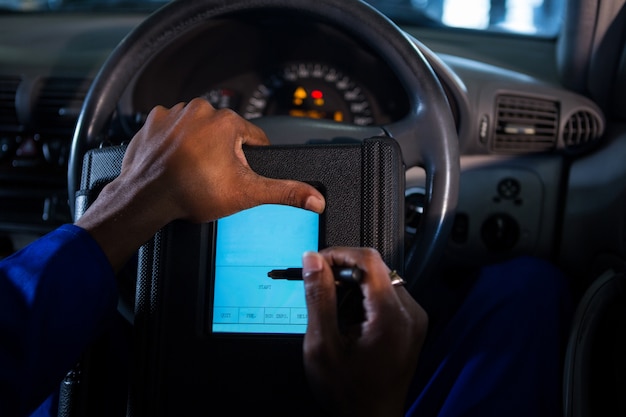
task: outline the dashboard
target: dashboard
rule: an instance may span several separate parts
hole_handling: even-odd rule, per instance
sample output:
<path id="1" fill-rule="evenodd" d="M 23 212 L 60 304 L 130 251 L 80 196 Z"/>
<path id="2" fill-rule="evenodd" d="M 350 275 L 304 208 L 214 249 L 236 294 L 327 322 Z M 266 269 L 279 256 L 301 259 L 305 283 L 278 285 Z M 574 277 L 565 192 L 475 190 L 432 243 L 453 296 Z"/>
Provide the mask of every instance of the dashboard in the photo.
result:
<path id="1" fill-rule="evenodd" d="M 551 255 L 559 240 L 558 220 L 564 196 L 565 168 L 570 157 L 587 153 L 599 146 L 605 127 L 604 115 L 593 102 L 535 74 L 522 73 L 507 62 L 499 66 L 480 59 L 427 32 L 406 32 L 431 64 L 444 89 L 455 122 L 461 154 L 461 185 L 456 220 L 447 255 L 452 263 L 466 266 L 522 254 Z M 399 80 L 392 67 L 362 41 L 321 22 L 305 20 L 297 22 L 279 15 L 266 16 L 252 15 L 242 18 L 217 20 L 180 43 L 173 44 L 133 74 L 101 143 L 114 144 L 130 141 L 154 105 L 170 106 L 201 95 L 217 107 L 229 107 L 250 120 L 270 116 L 284 116 L 327 120 L 350 125 L 379 127 L 403 119 L 414 96 Z M 9 251 L 71 219 L 67 202 L 67 163 L 74 128 L 92 79 L 113 49 L 146 16 L 133 14 L 59 14 L 55 15 L 18 15 L 3 19 L 0 45 L 6 58 L 0 64 L 0 199 L 0 230 Z M 426 201 L 424 172 L 418 167 L 409 167 L 406 180 L 407 242 L 413 237 Z"/>
<path id="2" fill-rule="evenodd" d="M 349 37 L 326 25 L 313 22 L 304 24 L 276 18 L 260 19 L 255 15 L 256 19 L 216 22 L 182 47 L 175 45 L 164 53 L 137 78 L 128 97 L 121 105 L 121 113 L 141 122 L 149 110 L 156 104 L 170 105 L 199 96 L 205 97 L 217 108 L 231 108 L 247 119 L 281 115 L 329 120 L 362 126 L 382 125 L 402 118 L 408 110 L 408 96 L 389 67 L 379 62 L 374 52 Z"/>
<path id="3" fill-rule="evenodd" d="M 549 260 L 565 273 L 575 295 L 583 295 L 594 279 L 609 270 L 622 273 L 626 268 L 626 116 L 619 86 L 626 85 L 621 11 L 615 21 L 605 18 L 620 8 L 576 2 L 577 16 L 563 15 L 566 26 L 558 39 L 437 28 L 402 23 L 402 34 L 389 38 L 372 24 L 372 31 L 358 31 L 357 16 L 342 25 L 301 12 L 317 2 L 292 0 L 210 1 L 224 9 L 236 4 L 280 5 L 284 13 L 248 13 L 206 22 L 181 36 L 161 36 L 171 43 L 157 43 L 158 54 L 134 54 L 121 82 L 101 83 L 108 60 L 149 15 L 145 12 L 0 13 L 0 260 L 72 218 L 72 146 L 81 133 L 81 118 L 91 120 L 87 103 L 107 100 L 105 129 L 98 128 L 90 145 L 106 147 L 130 142 L 155 105 L 171 106 L 202 96 L 217 108 L 229 108 L 264 129 L 273 144 L 330 142 L 326 133 L 332 130 L 332 142 L 355 141 L 368 136 L 393 135 L 401 142 L 404 161 L 377 166 L 403 166 L 392 185 L 382 177 L 375 190 L 404 188 L 404 201 L 378 193 L 368 194 L 367 200 L 394 204 L 375 213 L 361 199 L 345 198 L 357 210 L 340 210 L 352 221 L 341 221 L 341 230 L 363 233 L 365 217 L 403 211 L 405 236 L 404 260 L 433 260 L 440 269 L 433 275 L 443 290 L 427 303 L 442 306 L 443 318 L 463 300 L 454 295 L 468 290 L 479 268 L 516 257 L 533 256 Z M 247 343 L 253 338 L 222 338 L 207 346 L 211 266 L 208 257 L 215 227 L 177 222 L 147 243 L 120 274 L 118 311 L 133 328 L 119 339 L 116 329 L 85 356 L 87 369 L 74 384 L 97 415 L 112 415 L 110 407 L 144 415 L 197 414 L 199 409 L 252 405 L 253 414 L 268 404 L 306 415 L 310 409 L 298 373 L 302 350 L 300 341 L 288 338 L 284 351 L 273 339 L 259 345 Z M 425 147 L 449 154 L 454 176 L 447 185 L 459 195 L 447 200 L 437 196 L 432 161 L 412 157 Z M 327 158 L 317 158 L 315 167 L 352 190 L 364 185 L 348 174 L 359 164 L 332 165 Z M 426 128 L 416 128 L 411 117 L 430 104 L 416 79 L 421 76 L 431 80 L 438 112 L 423 112 L 430 116 Z M 102 184 L 119 172 L 108 160 L 93 187 L 79 196 L 82 210 Z M 445 218 L 445 234 L 423 227 L 440 214 Z M 249 242 L 250 227 L 235 230 L 230 242 Z M 214 303 L 225 315 L 236 314 L 227 301 Z M 397 38 L 403 41 L 401 54 L 386 53 Z M 403 65 L 417 56 L 423 57 L 431 66 Z M 276 229 L 266 214 L 250 221 Z M 411 285 L 421 275 L 404 270 L 401 274 Z M 549 298 L 550 283 L 518 290 L 545 291 Z M 348 8 L 349 1 L 333 0 L 318 3 Z M 124 85 L 123 90 L 101 89 L 98 96 L 91 87 Z M 262 238 L 255 253 L 276 246 Z M 567 81 L 582 68 L 584 83 Z M 200 1 L 172 2 L 193 10 Z M 242 374 L 264 376 L 242 385 Z M 112 153 L 121 165 L 121 147 L 111 147 Z M 589 16 L 595 16 L 598 27 L 589 33 Z M 542 305 L 523 305 L 541 316 Z M 255 281 L 256 291 L 265 292 L 268 284 Z M 427 247 L 437 240 L 437 258 Z M 221 387 L 210 403 L 205 395 Z M 575 51 L 564 59 L 563 45 Z M 64 399 L 81 408 L 74 395 Z M 585 39 L 595 45 L 585 52 Z M 406 70 L 419 67 L 429 74 Z M 292 163 L 297 173 L 303 164 Z M 302 235 L 301 225 L 291 229 Z M 456 199 L 452 205 L 436 204 Z"/>

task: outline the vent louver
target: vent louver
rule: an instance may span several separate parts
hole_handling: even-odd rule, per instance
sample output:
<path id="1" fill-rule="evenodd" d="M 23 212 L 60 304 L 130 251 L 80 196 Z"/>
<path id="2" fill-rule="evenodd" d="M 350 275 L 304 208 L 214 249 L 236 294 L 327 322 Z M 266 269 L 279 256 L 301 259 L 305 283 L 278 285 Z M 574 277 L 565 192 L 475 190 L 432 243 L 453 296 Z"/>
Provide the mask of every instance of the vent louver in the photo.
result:
<path id="1" fill-rule="evenodd" d="M 19 77 L 0 77 L 0 123 L 4 129 L 14 130 L 19 124 L 16 108 L 16 100 L 17 90 L 21 80 Z"/>
<path id="2" fill-rule="evenodd" d="M 593 143 L 600 139 L 603 130 L 602 123 L 598 117 L 592 113 L 588 111 L 581 110 L 572 115 L 567 121 L 564 127 L 563 134 L 563 142 L 568 149 L 576 149 L 584 147 Z"/>
<path id="3" fill-rule="evenodd" d="M 34 104 L 34 121 L 40 128 L 48 130 L 64 130 L 73 129 L 76 123 L 89 86 L 89 80 L 78 78 L 46 78 L 42 82 L 39 94 Z"/>
<path id="4" fill-rule="evenodd" d="M 495 135 L 493 145 L 493 151 L 512 153 L 544 152 L 556 149 L 559 114 L 558 104 L 553 101 L 517 96 L 502 95 L 497 98 L 496 111 Z"/>

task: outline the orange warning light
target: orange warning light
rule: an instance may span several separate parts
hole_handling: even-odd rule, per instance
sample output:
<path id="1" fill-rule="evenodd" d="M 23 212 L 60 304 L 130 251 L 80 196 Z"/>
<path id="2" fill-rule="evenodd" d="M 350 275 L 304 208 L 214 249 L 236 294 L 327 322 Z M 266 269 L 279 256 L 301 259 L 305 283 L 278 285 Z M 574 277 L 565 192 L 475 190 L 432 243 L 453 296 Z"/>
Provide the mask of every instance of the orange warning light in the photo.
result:
<path id="1" fill-rule="evenodd" d="M 297 87 L 293 95 L 293 103 L 296 105 L 302 105 L 305 98 L 306 99 L 307 98 L 307 94 L 306 90 L 302 87 Z"/>

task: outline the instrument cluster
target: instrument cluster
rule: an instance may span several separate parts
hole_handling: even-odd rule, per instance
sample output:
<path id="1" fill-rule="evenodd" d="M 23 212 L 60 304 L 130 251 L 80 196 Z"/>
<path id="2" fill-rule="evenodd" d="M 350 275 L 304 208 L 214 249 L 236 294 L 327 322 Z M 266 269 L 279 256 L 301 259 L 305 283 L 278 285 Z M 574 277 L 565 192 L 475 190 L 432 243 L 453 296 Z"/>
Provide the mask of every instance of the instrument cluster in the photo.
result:
<path id="1" fill-rule="evenodd" d="M 208 30 L 180 48 L 174 46 L 152 62 L 148 63 L 133 83 L 132 92 L 121 105 L 121 112 L 136 130 L 154 104 L 171 105 L 200 96 L 204 97 L 217 108 L 230 108 L 248 120 L 269 116 L 286 116 L 326 120 L 363 126 L 381 125 L 401 119 L 408 110 L 408 96 L 390 67 L 375 53 L 349 36 L 323 24 L 317 23 L 296 27 L 282 19 L 280 23 L 258 19 L 253 22 L 223 20 L 215 24 L 216 31 Z M 222 39 L 228 35 L 228 43 Z"/>

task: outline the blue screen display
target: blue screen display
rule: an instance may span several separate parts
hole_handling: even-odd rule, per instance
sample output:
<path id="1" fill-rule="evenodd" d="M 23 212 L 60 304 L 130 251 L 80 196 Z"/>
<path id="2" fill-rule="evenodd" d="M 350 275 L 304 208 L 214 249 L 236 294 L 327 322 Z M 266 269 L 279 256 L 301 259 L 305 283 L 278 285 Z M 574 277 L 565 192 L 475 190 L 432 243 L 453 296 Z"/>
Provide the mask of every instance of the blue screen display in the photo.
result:
<path id="1" fill-rule="evenodd" d="M 267 275 L 270 270 L 302 267 L 302 252 L 319 249 L 319 214 L 285 205 L 261 205 L 218 220 L 215 247 L 212 333 L 302 334 L 306 331 L 307 315 L 303 282 L 299 280 L 272 279 Z"/>

